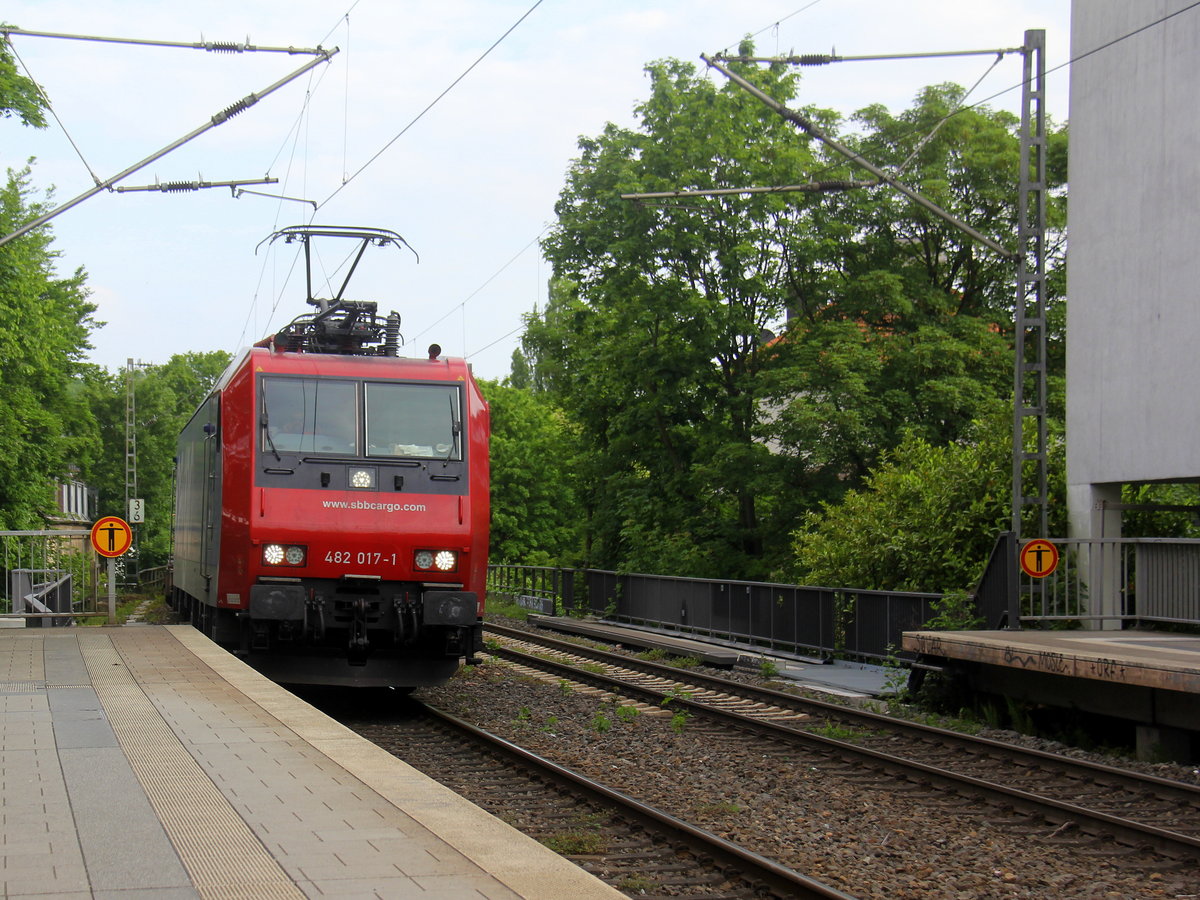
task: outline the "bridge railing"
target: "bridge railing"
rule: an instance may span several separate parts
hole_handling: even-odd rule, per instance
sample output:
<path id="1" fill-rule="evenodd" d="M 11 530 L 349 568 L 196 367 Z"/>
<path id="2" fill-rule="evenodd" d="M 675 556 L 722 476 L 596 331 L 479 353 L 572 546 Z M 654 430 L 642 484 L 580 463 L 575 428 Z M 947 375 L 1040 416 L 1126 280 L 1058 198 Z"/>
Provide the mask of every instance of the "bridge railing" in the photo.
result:
<path id="1" fill-rule="evenodd" d="M 903 631 L 920 629 L 935 613 L 934 604 L 941 594 L 843 589 L 733 580 L 697 579 L 585 569 L 561 569 L 549 567 L 490 566 L 489 590 L 518 596 L 551 598 L 556 610 L 568 615 L 588 613 L 613 621 L 656 627 L 718 640 L 805 655 L 836 656 L 880 663 L 894 654 Z"/>
<path id="2" fill-rule="evenodd" d="M 13 623 L 31 626 L 47 626 L 69 624 L 73 618 L 107 615 L 107 609 L 100 600 L 102 571 L 89 539 L 90 532 L 85 529 L 0 532 L 0 617 Z"/>

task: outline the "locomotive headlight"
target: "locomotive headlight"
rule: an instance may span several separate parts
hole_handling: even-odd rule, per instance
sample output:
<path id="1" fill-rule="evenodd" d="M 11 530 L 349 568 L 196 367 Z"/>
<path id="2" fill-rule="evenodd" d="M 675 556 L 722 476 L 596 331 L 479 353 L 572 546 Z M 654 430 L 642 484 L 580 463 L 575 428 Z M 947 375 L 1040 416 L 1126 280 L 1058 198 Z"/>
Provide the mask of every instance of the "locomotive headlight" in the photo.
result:
<path id="1" fill-rule="evenodd" d="M 263 546 L 262 557 L 264 565 L 277 566 L 300 566 L 305 565 L 307 556 L 306 547 L 302 545 L 286 545 L 271 543 Z"/>
<path id="2" fill-rule="evenodd" d="M 371 468 L 352 468 L 349 473 L 349 484 L 351 488 L 360 489 L 374 489 L 376 480 L 375 475 L 375 470 Z"/>
<path id="3" fill-rule="evenodd" d="M 450 572 L 456 569 L 458 556 L 456 552 L 449 550 L 417 550 L 414 555 L 414 563 L 416 568 L 422 570 L 430 570 L 435 569 L 442 572 Z"/>

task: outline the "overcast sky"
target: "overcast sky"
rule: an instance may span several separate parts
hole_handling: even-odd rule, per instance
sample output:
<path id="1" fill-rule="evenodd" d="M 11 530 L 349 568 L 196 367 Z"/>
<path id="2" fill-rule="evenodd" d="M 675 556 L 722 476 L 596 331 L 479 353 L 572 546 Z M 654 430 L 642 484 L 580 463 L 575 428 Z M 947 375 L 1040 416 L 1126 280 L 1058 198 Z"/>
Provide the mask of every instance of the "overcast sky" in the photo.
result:
<path id="1" fill-rule="evenodd" d="M 634 106 L 646 97 L 645 62 L 672 56 L 704 66 L 698 55 L 731 50 L 749 33 L 762 53 L 892 54 L 1019 47 L 1026 28 L 1047 29 L 1049 68 L 1069 59 L 1069 0 L 544 0 L 531 11 L 536 0 L 345 0 L 6 0 L 3 21 L 28 30 L 182 42 L 205 40 L 275 46 L 340 48 L 336 55 L 234 118 L 120 182 L 125 186 L 276 177 L 279 183 L 249 189 L 320 204 L 264 197 L 217 188 L 194 193 L 102 192 L 52 221 L 62 273 L 84 266 L 102 327 L 89 358 L 115 372 L 130 358 L 157 364 L 182 351 L 237 350 L 306 311 L 303 279 L 292 248 L 256 246 L 279 227 L 307 223 L 383 227 L 402 234 L 421 257 L 387 248 L 371 252 L 346 295 L 401 312 L 405 355 L 420 355 L 436 340 L 448 355 L 465 355 L 485 379 L 506 376 L 524 315 L 545 301 L 548 270 L 536 243 L 547 227 L 580 135 L 597 135 L 608 122 L 632 125 Z M 217 112 L 295 71 L 310 57 L 260 52 L 236 55 L 14 35 L 13 49 L 50 97 L 75 150 L 57 122 L 41 133 L 0 118 L 0 164 L 15 169 L 34 156 L 33 185 L 63 203 L 163 148 L 203 125 Z M 848 112 L 879 101 L 898 112 L 927 84 L 951 80 L 969 86 L 988 73 L 970 99 L 979 100 L 1020 83 L 1020 56 L 1011 54 L 994 66 L 991 57 L 856 63 L 806 70 L 799 101 Z M 1046 105 L 1059 122 L 1067 117 L 1066 69 L 1051 76 Z M 412 121 L 528 11 L 526 19 L 414 125 Z M 993 107 L 1019 110 L 1019 89 L 989 101 Z M 333 269 L 342 255 L 332 245 L 321 258 Z"/>

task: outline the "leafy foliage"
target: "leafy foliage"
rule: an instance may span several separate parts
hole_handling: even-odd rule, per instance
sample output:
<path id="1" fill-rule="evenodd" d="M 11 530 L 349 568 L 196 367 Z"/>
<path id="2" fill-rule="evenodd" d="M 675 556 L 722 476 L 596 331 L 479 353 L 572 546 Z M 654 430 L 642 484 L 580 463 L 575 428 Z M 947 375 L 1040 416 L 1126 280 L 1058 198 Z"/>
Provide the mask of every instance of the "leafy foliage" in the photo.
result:
<path id="1" fill-rule="evenodd" d="M 491 452 L 492 514 L 490 556 L 493 562 L 517 562 L 530 565 L 572 565 L 578 553 L 579 515 L 574 501 L 576 477 L 574 473 L 576 437 L 560 412 L 550 405 L 547 396 L 490 381 L 479 384 L 490 406 L 492 427 Z"/>
<path id="2" fill-rule="evenodd" d="M 592 562 L 662 572 L 709 574 L 751 571 L 763 550 L 760 496 L 771 455 L 754 440 L 758 386 L 773 357 L 760 352 L 765 330 L 785 316 L 786 244 L 800 220 L 792 201 L 773 195 L 722 198 L 712 209 L 654 208 L 619 200 L 620 193 L 688 187 L 723 188 L 772 180 L 779 171 L 804 171 L 812 166 L 812 152 L 782 121 L 734 86 L 715 87 L 686 63 L 667 61 L 650 65 L 651 97 L 639 107 L 640 131 L 608 126 L 600 137 L 581 141 L 582 157 L 573 165 L 558 205 L 559 224 L 544 246 L 557 275 L 545 316 L 530 320 L 524 346 L 543 384 L 578 423 L 589 456 L 583 500 L 592 521 Z M 746 73 L 777 95 L 792 97 L 796 78 L 776 70 Z M 763 144 L 747 150 L 747 133 Z"/>
<path id="3" fill-rule="evenodd" d="M 1011 516 L 1011 414 L 1001 407 L 990 418 L 974 423 L 962 440 L 940 446 L 911 433 L 871 471 L 861 489 L 848 491 L 839 504 L 825 504 L 820 510 L 809 513 L 793 536 L 797 567 L 794 575 L 802 583 L 886 590 L 904 590 L 947 593 L 972 589 L 980 577 L 996 535 L 1007 529 Z M 1053 531 L 1065 527 L 1064 483 L 1059 478 L 1051 488 L 1055 498 Z M 1061 471 L 1063 444 L 1059 431 L 1052 442 L 1055 471 Z"/>
<path id="4" fill-rule="evenodd" d="M 583 454 L 578 495 L 587 519 L 588 563 L 602 567 L 694 576 L 777 577 L 791 568 L 789 535 L 806 513 L 857 486 L 903 441 L 932 448 L 970 443 L 974 421 L 987 418 L 1011 396 L 1013 265 L 889 188 L 720 195 L 655 206 L 620 200 L 622 194 L 845 180 L 863 177 L 730 83 L 716 86 L 685 63 L 669 60 L 649 65 L 651 85 L 634 130 L 610 125 L 597 137 L 583 139 L 557 206 L 558 225 L 544 244 L 555 275 L 545 312 L 530 317 L 521 357 L 520 383 L 549 394 L 578 428 Z M 855 116 L 860 133 L 840 138 L 987 235 L 1014 248 L 1019 147 L 1014 116 L 982 107 L 961 110 L 962 88 L 943 84 L 923 90 L 913 108 L 896 115 L 872 106 Z M 1056 235 L 1064 223 L 1065 130 L 1051 134 L 1052 197 L 1047 216 Z M 798 77 L 780 68 L 742 68 L 739 73 L 785 104 L 796 96 Z M 839 131 L 838 117 L 826 111 L 804 110 L 828 132 Z M 1052 276 L 1060 262 L 1057 242 L 1050 261 Z"/>
<path id="5" fill-rule="evenodd" d="M 133 379 L 137 458 L 137 496 L 145 500 L 146 520 L 137 530 L 138 567 L 143 568 L 164 564 L 170 552 L 172 515 L 174 504 L 174 462 L 178 434 L 231 360 L 225 351 L 173 355 L 165 364 L 134 368 Z M 126 440 L 125 415 L 129 373 L 112 374 L 93 368 L 86 380 L 89 402 L 100 425 L 102 453 L 85 472 L 88 482 L 98 491 L 101 514 L 124 514 Z"/>
<path id="6" fill-rule="evenodd" d="M 0 116 L 9 118 L 15 115 L 25 125 L 40 128 L 47 127 L 43 111 L 47 105 L 34 82 L 18 73 L 13 55 L 6 40 L 0 40 Z"/>
<path id="7" fill-rule="evenodd" d="M 83 369 L 82 358 L 92 329 L 96 327 L 82 269 L 66 279 L 58 276 L 54 264 L 58 254 L 51 249 L 52 233 L 44 227 L 0 246 L 0 384 L 4 384 L 5 398 L 0 407 L 0 528 L 43 528 L 45 517 L 53 511 L 53 479 L 68 477 L 72 464 L 85 462 L 94 443 L 95 423 L 74 377 Z M 29 169 L 15 173 L 9 170 L 7 183 L 0 192 L 0 233 L 7 234 L 43 212 L 43 206 L 30 198 Z"/>

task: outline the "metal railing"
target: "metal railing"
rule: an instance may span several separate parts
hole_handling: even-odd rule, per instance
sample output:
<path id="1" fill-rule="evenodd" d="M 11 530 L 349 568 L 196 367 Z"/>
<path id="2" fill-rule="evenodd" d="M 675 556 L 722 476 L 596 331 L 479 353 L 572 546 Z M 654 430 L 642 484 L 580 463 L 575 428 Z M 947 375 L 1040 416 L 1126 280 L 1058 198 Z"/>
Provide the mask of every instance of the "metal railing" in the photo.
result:
<path id="1" fill-rule="evenodd" d="M 103 574 L 97 555 L 90 545 L 88 529 L 66 530 L 16 531 L 0 531 L 0 573 L 3 583 L 0 587 L 0 618 L 30 626 L 45 626 L 69 624 L 77 617 L 108 616 L 108 608 L 100 599 Z"/>
<path id="2" fill-rule="evenodd" d="M 1059 564 L 1049 576 L 1035 579 L 1021 572 L 1016 585 L 1019 614 L 1014 618 L 1024 626 L 1075 624 L 1102 628 L 1147 627 L 1164 624 L 1200 626 L 1200 540 L 1140 539 L 1051 539 L 1059 552 Z"/>
<path id="3" fill-rule="evenodd" d="M 489 566 L 489 590 L 514 595 L 551 596 L 564 614 L 588 613 L 613 621 L 656 627 L 733 643 L 806 655 L 833 656 L 879 662 L 894 655 L 903 631 L 919 629 L 937 612 L 933 606 L 941 594 L 841 589 L 729 580 L 694 579 L 642 574 L 625 574 L 604 570 L 514 566 Z"/>
<path id="4" fill-rule="evenodd" d="M 164 588 L 166 579 L 167 567 L 164 565 L 141 570 L 138 574 L 138 585 L 141 590 L 147 592 L 153 592 L 160 591 Z"/>
<path id="5" fill-rule="evenodd" d="M 522 598 L 532 598 L 540 602 L 538 608 L 548 614 L 570 613 L 574 611 L 575 583 L 576 570 L 557 568 L 500 564 L 502 565 L 489 565 L 487 587 L 489 592 L 509 595 L 520 603 Z M 521 603 L 525 607 L 533 608 L 531 604 Z"/>

